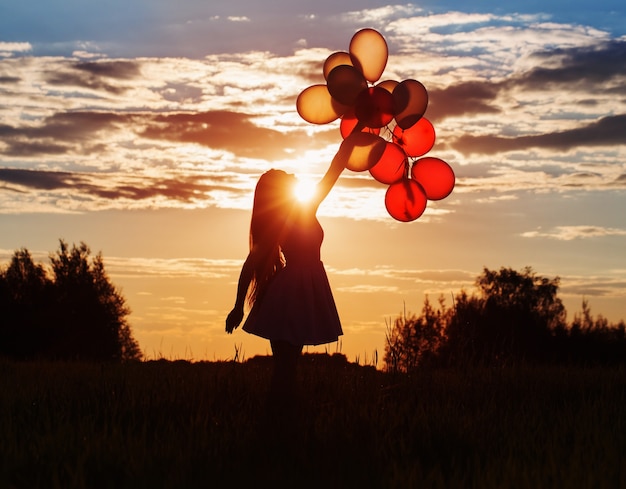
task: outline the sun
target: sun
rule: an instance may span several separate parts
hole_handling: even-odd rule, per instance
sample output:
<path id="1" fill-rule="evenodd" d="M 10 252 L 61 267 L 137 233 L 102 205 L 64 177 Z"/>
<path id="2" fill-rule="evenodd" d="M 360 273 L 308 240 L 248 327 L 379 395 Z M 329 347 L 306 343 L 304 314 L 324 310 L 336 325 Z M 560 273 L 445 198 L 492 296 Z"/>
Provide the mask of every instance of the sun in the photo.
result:
<path id="1" fill-rule="evenodd" d="M 299 177 L 294 188 L 294 194 L 297 200 L 301 202 L 307 202 L 311 200 L 314 195 L 316 190 L 317 182 L 309 178 L 305 177 Z"/>

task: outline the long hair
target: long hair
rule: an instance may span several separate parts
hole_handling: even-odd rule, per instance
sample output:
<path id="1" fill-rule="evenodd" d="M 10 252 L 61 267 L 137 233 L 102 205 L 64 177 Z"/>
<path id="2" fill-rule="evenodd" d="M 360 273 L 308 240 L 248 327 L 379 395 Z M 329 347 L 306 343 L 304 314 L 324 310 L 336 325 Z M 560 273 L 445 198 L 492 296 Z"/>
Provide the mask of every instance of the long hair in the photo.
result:
<path id="1" fill-rule="evenodd" d="M 292 180 L 284 171 L 272 169 L 263 174 L 256 185 L 250 228 L 250 249 L 259 254 L 259 259 L 255 260 L 255 267 L 248 294 L 248 301 L 251 306 L 262 297 L 269 283 L 278 271 L 286 265 L 280 246 L 280 242 L 289 211 L 289 206 L 292 201 L 292 193 L 290 187 Z"/>

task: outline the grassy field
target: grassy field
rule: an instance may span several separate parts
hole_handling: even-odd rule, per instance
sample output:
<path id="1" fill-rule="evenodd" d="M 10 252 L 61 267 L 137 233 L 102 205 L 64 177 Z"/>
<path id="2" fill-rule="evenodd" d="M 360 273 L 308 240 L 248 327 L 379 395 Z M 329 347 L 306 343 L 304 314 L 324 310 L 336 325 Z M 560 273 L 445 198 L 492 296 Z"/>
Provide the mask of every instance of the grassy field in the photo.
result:
<path id="1" fill-rule="evenodd" d="M 267 414 L 266 396 L 271 370 L 269 359 L 253 359 L 245 363 L 197 363 L 160 361 L 122 365 L 0 362 L 0 488 L 63 487 L 116 488 L 276 487 L 375 488 L 626 488 L 626 370 L 622 368 L 514 367 L 499 369 L 433 370 L 406 377 L 395 376 L 345 362 L 339 357 L 304 356 L 301 367 L 298 417 L 275 424 Z"/>

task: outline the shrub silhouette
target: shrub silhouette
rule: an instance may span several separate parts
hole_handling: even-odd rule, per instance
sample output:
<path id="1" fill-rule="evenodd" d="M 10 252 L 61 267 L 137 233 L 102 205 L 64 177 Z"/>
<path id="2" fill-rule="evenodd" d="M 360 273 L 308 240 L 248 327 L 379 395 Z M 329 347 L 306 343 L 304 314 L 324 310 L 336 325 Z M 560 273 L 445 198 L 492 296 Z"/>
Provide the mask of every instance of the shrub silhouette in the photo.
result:
<path id="1" fill-rule="evenodd" d="M 18 359 L 40 358 L 106 361 L 121 361 L 141 358 L 141 353 L 126 318 L 130 312 L 121 293 L 112 285 L 105 270 L 101 254 L 91 257 L 91 251 L 85 243 L 70 247 L 61 239 L 59 250 L 50 256 L 51 270 L 49 275 L 41 264 L 35 264 L 29 251 L 23 248 L 15 252 L 8 267 L 0 272 L 0 305 L 3 311 L 0 326 L 0 355 Z"/>
<path id="2" fill-rule="evenodd" d="M 516 362 L 549 362 L 609 363 L 626 362 L 626 329 L 622 320 L 618 325 L 611 325 L 601 316 L 593 320 L 587 302 L 583 300 L 583 312 L 575 317 L 570 327 L 566 322 L 566 310 L 558 296 L 559 278 L 550 279 L 536 275 L 529 266 L 519 272 L 506 267 L 496 271 L 485 268 L 475 281 L 479 294 L 469 295 L 465 290 L 454 296 L 454 308 L 446 309 L 443 297 L 439 300 L 440 306 L 435 312 L 426 297 L 421 315 L 400 316 L 387 331 L 384 363 L 386 370 L 408 372 L 423 364 L 457 366 L 476 364 L 489 365 Z"/>
<path id="3" fill-rule="evenodd" d="M 414 370 L 419 366 L 432 360 L 439 349 L 444 339 L 444 332 L 449 315 L 445 308 L 443 297 L 439 299 L 440 308 L 435 310 L 426 296 L 421 315 L 407 315 L 406 311 L 394 321 L 393 325 L 387 325 L 385 360 L 388 370 L 408 372 Z"/>

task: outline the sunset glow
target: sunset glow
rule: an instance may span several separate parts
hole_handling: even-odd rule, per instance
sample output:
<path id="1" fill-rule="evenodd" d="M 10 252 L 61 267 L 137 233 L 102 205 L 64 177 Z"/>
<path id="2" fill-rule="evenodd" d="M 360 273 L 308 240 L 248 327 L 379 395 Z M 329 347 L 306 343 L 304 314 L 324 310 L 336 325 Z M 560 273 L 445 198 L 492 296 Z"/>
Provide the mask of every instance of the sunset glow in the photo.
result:
<path id="1" fill-rule="evenodd" d="M 316 190 L 316 186 L 317 182 L 309 178 L 305 177 L 300 177 L 294 189 L 294 193 L 299 202 L 308 202 L 314 195 Z"/>
<path id="2" fill-rule="evenodd" d="M 237 1 L 224 5 L 191 0 L 179 3 L 156 1 L 121 19 L 113 15 L 126 5 L 118 1 L 75 11 L 39 1 L 8 3 L 0 12 L 0 264 L 5 265 L 15 249 L 26 247 L 44 264 L 61 238 L 70 243 L 86 242 L 96 253 L 101 250 L 107 270 L 128 301 L 132 330 L 147 356 L 204 359 L 231 358 L 236 345 L 248 357 L 269 352 L 267 342 L 236 330 L 234 337 L 224 334 L 224 320 L 234 301 L 238 273 L 247 253 L 252 194 L 259 175 L 271 168 L 280 168 L 298 177 L 297 197 L 305 200 L 328 167 L 342 139 L 338 121 L 312 125 L 297 115 L 296 98 L 306 86 L 325 83 L 321 68 L 329 54 L 346 49 L 353 34 L 364 27 L 376 29 L 388 40 L 389 58 L 380 80 L 418 79 L 428 90 L 427 116 L 437 136 L 428 155 L 448 162 L 456 177 L 454 191 L 443 200 L 429 201 L 425 212 L 411 224 L 392 220 L 384 207 L 386 187 L 364 172 L 345 171 L 318 213 L 325 232 L 322 254 L 345 330 L 340 344 L 317 348 L 343 351 L 351 360 L 384 352 L 385 324 L 405 308 L 419 313 L 426 294 L 432 300 L 471 287 L 483 268 L 531 266 L 540 275 L 561 277 L 561 295 L 571 318 L 586 298 L 593 312 L 614 321 L 626 318 L 626 97 L 626 8 L 611 1 L 599 1 L 591 7 L 558 3 L 540 8 L 524 3 L 483 2 L 475 9 L 459 1 L 394 4 L 351 0 L 330 5 L 281 1 L 272 14 L 258 2 Z M 32 23 L 39 6 L 47 15 Z"/>

